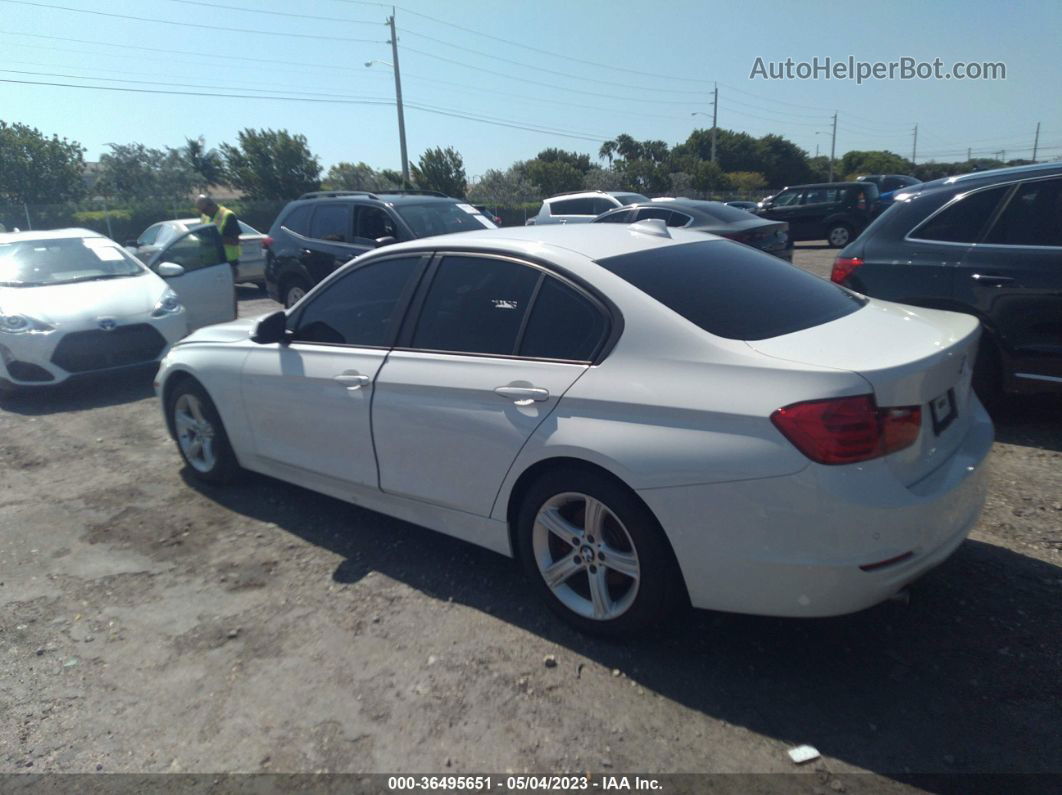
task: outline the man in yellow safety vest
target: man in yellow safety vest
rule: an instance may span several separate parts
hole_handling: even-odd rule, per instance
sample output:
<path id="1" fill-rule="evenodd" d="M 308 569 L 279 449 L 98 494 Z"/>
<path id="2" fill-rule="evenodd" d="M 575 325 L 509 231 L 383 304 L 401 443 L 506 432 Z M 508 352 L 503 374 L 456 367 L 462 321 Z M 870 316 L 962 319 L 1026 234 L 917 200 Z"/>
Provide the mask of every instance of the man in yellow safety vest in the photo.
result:
<path id="1" fill-rule="evenodd" d="M 221 235 L 226 259 L 232 267 L 235 279 L 240 251 L 240 228 L 236 214 L 231 210 L 223 206 L 218 205 L 213 199 L 205 195 L 201 195 L 197 198 L 195 206 L 201 214 L 202 223 L 212 223 L 217 227 Z"/>

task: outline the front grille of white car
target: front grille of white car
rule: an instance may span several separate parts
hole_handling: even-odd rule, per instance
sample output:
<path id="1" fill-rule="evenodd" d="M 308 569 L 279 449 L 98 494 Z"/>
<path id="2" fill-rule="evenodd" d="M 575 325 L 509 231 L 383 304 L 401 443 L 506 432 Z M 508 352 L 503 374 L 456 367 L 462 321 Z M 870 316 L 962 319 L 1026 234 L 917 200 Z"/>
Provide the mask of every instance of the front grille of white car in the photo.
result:
<path id="1" fill-rule="evenodd" d="M 68 372 L 79 373 L 151 362 L 159 356 L 166 344 L 165 340 L 157 330 L 148 324 L 135 324 L 107 330 L 95 330 L 70 333 L 60 341 L 52 357 L 52 362 Z"/>

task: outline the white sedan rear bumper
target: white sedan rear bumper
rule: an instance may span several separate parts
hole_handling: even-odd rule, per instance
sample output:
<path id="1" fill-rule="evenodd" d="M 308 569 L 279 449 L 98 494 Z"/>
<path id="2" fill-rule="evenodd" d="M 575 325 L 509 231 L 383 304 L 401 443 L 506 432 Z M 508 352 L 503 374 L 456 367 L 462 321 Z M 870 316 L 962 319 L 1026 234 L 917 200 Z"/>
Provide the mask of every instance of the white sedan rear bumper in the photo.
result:
<path id="1" fill-rule="evenodd" d="M 670 537 L 694 607 L 734 612 L 795 617 L 819 617 L 851 613 L 881 602 L 947 558 L 962 542 L 979 516 L 986 490 L 985 460 L 994 439 L 991 421 L 978 400 L 970 401 L 975 413 L 960 447 L 929 476 L 907 488 L 894 477 L 884 459 L 837 467 L 811 465 L 795 475 L 728 483 L 639 490 Z M 896 562 L 874 568 L 874 564 L 899 558 Z"/>

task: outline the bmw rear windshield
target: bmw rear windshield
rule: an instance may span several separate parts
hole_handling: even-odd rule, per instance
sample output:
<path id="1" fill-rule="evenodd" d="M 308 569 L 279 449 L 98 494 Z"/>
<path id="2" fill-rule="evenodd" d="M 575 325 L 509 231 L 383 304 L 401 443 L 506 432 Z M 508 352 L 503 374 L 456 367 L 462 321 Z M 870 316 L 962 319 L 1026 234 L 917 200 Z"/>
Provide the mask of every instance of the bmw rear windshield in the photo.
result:
<path id="1" fill-rule="evenodd" d="M 719 337 L 741 340 L 760 340 L 788 334 L 823 324 L 851 314 L 866 304 L 865 299 L 835 284 L 802 271 L 774 257 L 743 245 L 721 241 L 707 241 L 660 247 L 599 260 L 598 264 L 622 278 L 702 329 Z"/>

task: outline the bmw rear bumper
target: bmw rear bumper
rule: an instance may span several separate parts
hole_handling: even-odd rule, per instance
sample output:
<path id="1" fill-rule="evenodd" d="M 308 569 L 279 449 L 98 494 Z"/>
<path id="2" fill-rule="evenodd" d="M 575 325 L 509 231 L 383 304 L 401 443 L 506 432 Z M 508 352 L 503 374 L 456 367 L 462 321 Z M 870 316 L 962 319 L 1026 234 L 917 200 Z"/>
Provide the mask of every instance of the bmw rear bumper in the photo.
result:
<path id="1" fill-rule="evenodd" d="M 929 476 L 908 488 L 896 480 L 883 459 L 839 467 L 811 465 L 795 475 L 730 483 L 641 490 L 639 494 L 653 510 L 670 538 L 694 607 L 734 612 L 793 617 L 826 617 L 854 612 L 881 602 L 948 558 L 965 538 L 979 517 L 987 489 L 985 460 L 993 442 L 992 422 L 978 401 L 971 402 L 976 414 L 960 447 Z"/>

